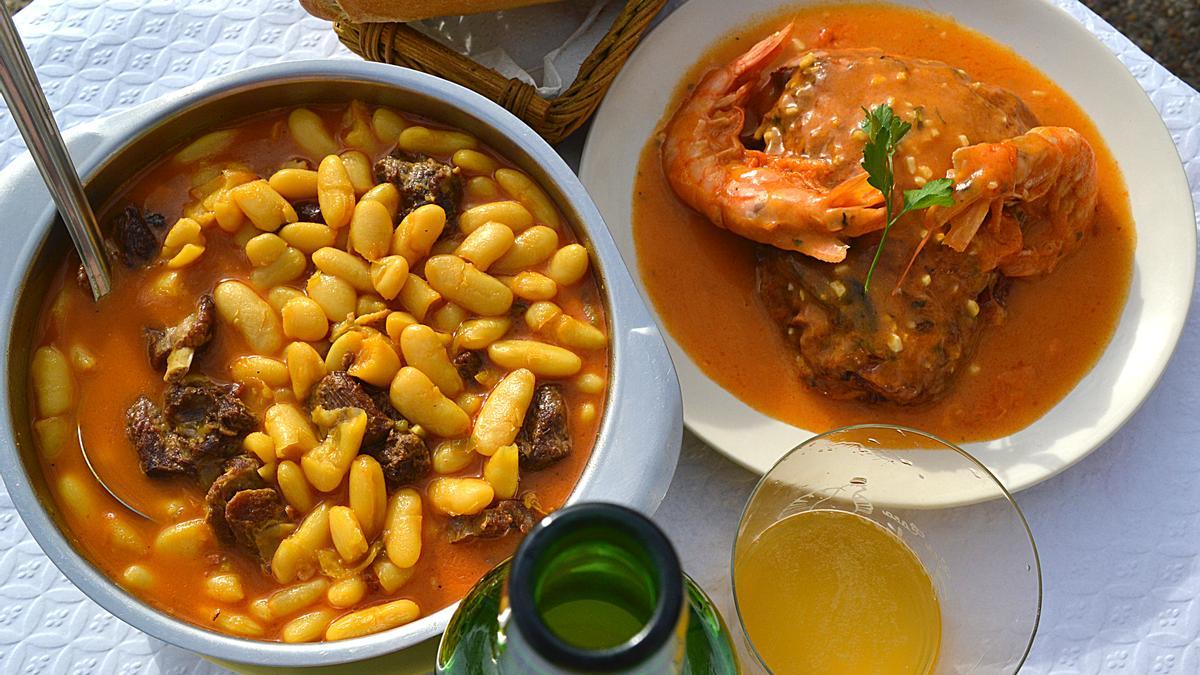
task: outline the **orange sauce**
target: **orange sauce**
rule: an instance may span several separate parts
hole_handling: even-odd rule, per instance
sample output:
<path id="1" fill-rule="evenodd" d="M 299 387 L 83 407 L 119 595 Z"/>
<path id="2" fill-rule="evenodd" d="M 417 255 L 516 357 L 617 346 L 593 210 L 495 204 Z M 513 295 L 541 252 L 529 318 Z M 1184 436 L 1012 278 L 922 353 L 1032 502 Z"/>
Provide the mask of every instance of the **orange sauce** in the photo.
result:
<path id="1" fill-rule="evenodd" d="M 166 300 L 148 289 L 164 270 L 160 265 L 132 270 L 114 263 L 113 292 L 96 303 L 75 281 L 78 259 L 68 255 L 45 299 L 39 344 L 54 344 L 65 353 L 78 346 L 96 356 L 93 369 L 75 375 L 75 407 L 68 415 L 79 430 L 91 460 L 108 485 L 159 520 L 157 524 L 134 516 L 103 491 L 91 476 L 73 434 L 58 453 L 41 452 L 42 468 L 76 545 L 103 573 L 121 584 L 123 571 L 131 564 L 144 565 L 154 577 L 150 588 L 128 588 L 141 599 L 164 611 L 207 628 L 220 629 L 213 622 L 219 611 L 247 614 L 247 604 L 281 587 L 260 564 L 242 551 L 206 540 L 194 558 L 156 552 L 152 544 L 163 525 L 205 517 L 204 493 L 192 479 L 150 479 L 139 469 L 138 455 L 125 433 L 126 409 L 142 394 L 161 404 L 164 387 L 162 375 L 149 365 L 143 327 L 172 325 L 194 310 L 197 297 L 225 278 L 249 279 L 252 268 L 241 247 L 214 227 L 207 232 L 206 254 L 183 274 L 184 293 Z M 449 544 L 446 533 L 447 518 L 426 509 L 421 553 L 411 580 L 391 595 L 372 582 L 370 567 L 363 575 L 371 590 L 351 609 L 335 609 L 337 614 L 401 597 L 415 601 L 424 617 L 461 598 L 484 573 L 513 553 L 521 535 Z M 546 511 L 556 509 L 566 501 L 588 460 L 602 416 L 604 394 L 584 394 L 568 384 L 562 388 L 570 416 L 571 454 L 549 468 L 521 473 L 520 492 L 533 491 Z M 286 132 L 287 110 L 265 113 L 234 125 L 237 141 L 210 161 L 216 164 L 239 162 L 258 175 L 269 176 L 283 162 L 306 155 Z M 173 166 L 169 155 L 136 177 L 109 207 L 113 212 L 131 203 L 165 215 L 172 224 L 184 206 L 195 166 Z M 229 365 L 237 356 L 255 353 L 229 324 L 220 322 L 213 341 L 197 356 L 191 371 L 230 381 Z M 607 332 L 602 300 L 591 274 L 577 286 L 564 290 L 554 300 L 574 317 L 593 310 L 600 329 Z M 245 591 L 245 601 L 219 602 L 205 594 L 205 578 L 216 571 L 237 573 Z M 584 354 L 585 369 L 607 379 L 607 353 L 602 350 Z M 341 109 L 314 107 L 329 130 L 340 128 Z M 275 639 L 290 616 L 266 624 L 264 638 Z M 319 496 L 333 504 L 346 504 L 345 481 L 335 492 Z M 477 457 L 457 475 L 481 475 L 483 458 Z M 595 419 L 583 420 L 578 412 L 585 401 L 596 407 Z M 567 227 L 559 235 L 563 245 L 577 240 Z M 303 288 L 308 272 L 289 285 Z M 262 408 L 249 401 L 252 413 L 261 418 Z M 414 487 L 423 492 L 433 473 Z M 392 149 L 381 145 L 371 160 Z M 501 156 L 491 155 L 502 166 L 510 165 Z M 522 327 L 511 336 L 520 337 L 529 333 Z M 327 606 L 322 598 L 313 608 Z"/>
<path id="2" fill-rule="evenodd" d="M 633 198 L 633 231 L 642 280 L 667 330 L 710 378 L 758 411 L 794 425 L 818 432 L 849 424 L 879 421 L 914 426 L 959 443 L 1008 436 L 1034 422 L 1065 396 L 1098 360 L 1114 332 L 1130 286 L 1135 235 L 1125 185 L 1116 162 L 1087 114 L 1054 83 L 1010 49 L 941 15 L 882 4 L 854 4 L 797 9 L 731 30 L 727 38 L 710 49 L 683 78 L 661 124 L 665 124 L 691 86 L 710 68 L 728 62 L 787 21 L 794 21 L 793 37 L 813 45 L 822 34 L 836 48 L 875 47 L 904 56 L 939 60 L 961 68 L 978 80 L 1005 87 L 1019 95 L 1044 125 L 1072 126 L 1088 139 L 1097 155 L 1101 188 L 1095 223 L 1085 244 L 1046 278 L 1014 281 L 1007 301 L 1008 317 L 1004 324 L 986 328 L 973 359 L 941 401 L 915 406 L 833 400 L 803 385 L 793 369 L 794 354 L 756 295 L 754 244 L 711 224 L 677 199 L 663 176 L 657 135 L 646 144 L 640 159 Z"/>

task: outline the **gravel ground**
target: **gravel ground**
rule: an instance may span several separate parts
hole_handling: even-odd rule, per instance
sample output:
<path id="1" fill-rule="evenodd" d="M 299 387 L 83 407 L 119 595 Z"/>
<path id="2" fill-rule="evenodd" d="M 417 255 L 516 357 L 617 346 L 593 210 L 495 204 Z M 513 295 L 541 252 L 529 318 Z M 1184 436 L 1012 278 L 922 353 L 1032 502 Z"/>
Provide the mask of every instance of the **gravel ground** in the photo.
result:
<path id="1" fill-rule="evenodd" d="M 1200 89 L 1200 0 L 1081 0 L 1119 29 L 1159 62 L 1193 86 Z M 2 0 L 13 13 L 28 4 L 30 0 Z"/>
<path id="2" fill-rule="evenodd" d="M 1193 86 L 1200 89 L 1200 0 L 1083 0 L 1084 3 L 1111 23 L 1167 68 Z"/>

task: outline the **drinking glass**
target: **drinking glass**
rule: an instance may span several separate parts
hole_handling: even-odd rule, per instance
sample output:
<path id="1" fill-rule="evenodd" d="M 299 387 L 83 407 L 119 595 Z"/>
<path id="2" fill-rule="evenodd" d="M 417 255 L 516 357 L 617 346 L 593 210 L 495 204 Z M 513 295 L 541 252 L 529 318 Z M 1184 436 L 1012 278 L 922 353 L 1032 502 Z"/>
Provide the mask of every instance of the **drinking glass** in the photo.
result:
<path id="1" fill-rule="evenodd" d="M 817 435 L 789 452 L 759 481 L 743 511 L 733 551 L 733 560 L 767 528 L 788 516 L 817 509 L 847 511 L 872 520 L 902 540 L 921 561 L 933 584 L 940 605 L 942 638 L 935 673 L 1015 674 L 1028 655 L 1040 616 L 1042 592 L 1041 571 L 1036 547 L 1027 523 L 1013 497 L 986 467 L 957 446 L 916 430 L 890 425 L 857 425 Z M 748 671 L 770 670 L 754 646 L 755 636 L 748 633 L 739 607 L 739 618 L 749 651 L 758 662 L 746 666 Z M 734 580 L 735 607 L 738 600 L 737 584 Z"/>

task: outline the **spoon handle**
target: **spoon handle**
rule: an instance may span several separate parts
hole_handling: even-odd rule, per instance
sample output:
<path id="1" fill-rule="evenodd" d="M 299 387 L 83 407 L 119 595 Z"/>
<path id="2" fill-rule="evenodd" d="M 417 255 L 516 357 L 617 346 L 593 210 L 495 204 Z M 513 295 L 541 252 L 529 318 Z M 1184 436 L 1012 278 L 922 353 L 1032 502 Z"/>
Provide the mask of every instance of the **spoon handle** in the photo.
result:
<path id="1" fill-rule="evenodd" d="M 11 17 L 4 3 L 0 1 L 0 91 L 67 226 L 80 256 L 96 300 L 111 291 L 111 271 L 96 217 L 88 201 L 81 182 Z"/>

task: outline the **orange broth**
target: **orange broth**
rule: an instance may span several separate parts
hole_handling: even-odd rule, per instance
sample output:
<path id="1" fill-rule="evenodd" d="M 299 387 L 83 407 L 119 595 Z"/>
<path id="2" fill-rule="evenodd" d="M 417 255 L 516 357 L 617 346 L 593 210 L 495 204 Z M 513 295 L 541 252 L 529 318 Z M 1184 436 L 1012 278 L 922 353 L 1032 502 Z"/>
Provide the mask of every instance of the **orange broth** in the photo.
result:
<path id="1" fill-rule="evenodd" d="M 664 178 L 659 153 L 659 133 L 648 142 L 641 154 L 633 199 L 633 230 L 642 280 L 667 330 L 711 379 L 760 412 L 797 426 L 818 432 L 853 423 L 884 422 L 914 426 L 958 443 L 1002 437 L 1028 426 L 1060 401 L 1095 364 L 1113 334 L 1129 291 L 1135 235 L 1126 187 L 1116 162 L 1087 114 L 1054 83 L 1010 49 L 941 15 L 883 4 L 852 4 L 795 9 L 736 29 L 706 53 L 683 78 L 661 124 L 665 123 L 693 84 L 710 68 L 728 62 L 787 21 L 794 21 L 793 36 L 807 46 L 822 41 L 834 48 L 875 47 L 904 56 L 939 60 L 961 68 L 980 81 L 1005 87 L 1019 95 L 1044 125 L 1070 126 L 1084 135 L 1096 151 L 1101 187 L 1095 223 L 1084 245 L 1046 278 L 1013 281 L 1007 303 L 1008 318 L 1002 325 L 986 327 L 973 358 L 941 400 L 917 406 L 833 400 L 804 385 L 794 370 L 794 353 L 756 294 L 754 243 L 716 227 L 677 199 Z"/>

